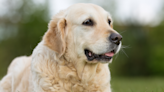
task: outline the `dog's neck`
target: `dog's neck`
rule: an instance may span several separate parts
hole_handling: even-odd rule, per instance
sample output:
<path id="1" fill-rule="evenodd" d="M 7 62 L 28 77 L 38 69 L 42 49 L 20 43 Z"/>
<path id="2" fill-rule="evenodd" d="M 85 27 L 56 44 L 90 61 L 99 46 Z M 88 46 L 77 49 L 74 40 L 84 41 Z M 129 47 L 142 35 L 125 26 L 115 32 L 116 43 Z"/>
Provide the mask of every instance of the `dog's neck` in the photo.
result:
<path id="1" fill-rule="evenodd" d="M 98 64 L 99 63 L 95 64 L 91 64 L 87 63 L 84 61 L 76 64 L 77 73 L 79 77 L 79 78 L 85 82 L 89 81 L 95 76 Z"/>
<path id="2" fill-rule="evenodd" d="M 73 66 L 76 71 L 77 75 L 79 79 L 80 80 L 85 83 L 86 83 L 92 80 L 96 74 L 100 73 L 104 68 L 108 67 L 108 64 L 96 63 L 87 63 L 86 61 L 78 60 L 71 60 L 65 57 L 63 57 L 64 62 L 65 60 L 65 65 L 68 65 L 68 67 L 71 66 Z"/>

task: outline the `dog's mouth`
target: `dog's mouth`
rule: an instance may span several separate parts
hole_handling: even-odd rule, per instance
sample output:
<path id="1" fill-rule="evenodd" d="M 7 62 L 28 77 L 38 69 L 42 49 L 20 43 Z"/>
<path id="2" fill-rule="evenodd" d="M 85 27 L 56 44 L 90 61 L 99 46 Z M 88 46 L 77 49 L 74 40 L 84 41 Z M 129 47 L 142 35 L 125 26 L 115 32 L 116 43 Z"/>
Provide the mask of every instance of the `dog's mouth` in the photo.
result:
<path id="1" fill-rule="evenodd" d="M 87 49 L 84 50 L 86 56 L 89 62 L 90 61 L 96 60 L 101 61 L 110 61 L 114 55 L 116 51 L 114 50 L 111 51 L 103 54 L 96 54 L 91 51 Z"/>

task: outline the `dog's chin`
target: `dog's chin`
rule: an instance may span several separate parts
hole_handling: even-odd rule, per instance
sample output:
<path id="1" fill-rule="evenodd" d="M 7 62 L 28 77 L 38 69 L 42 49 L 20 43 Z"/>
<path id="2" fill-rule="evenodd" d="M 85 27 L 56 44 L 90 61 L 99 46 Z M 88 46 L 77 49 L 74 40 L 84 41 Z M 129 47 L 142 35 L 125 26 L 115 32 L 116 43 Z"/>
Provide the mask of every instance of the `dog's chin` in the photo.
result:
<path id="1" fill-rule="evenodd" d="M 96 54 L 91 51 L 87 49 L 84 50 L 85 55 L 87 58 L 87 62 L 90 63 L 99 63 L 97 62 L 104 63 L 110 63 L 111 62 L 114 55 L 116 51 L 115 49 L 105 53 L 101 54 Z"/>
<path id="2" fill-rule="evenodd" d="M 97 59 L 90 61 L 88 60 L 85 62 L 93 64 L 96 63 L 102 63 L 106 64 L 107 63 L 111 63 L 112 62 L 112 58 L 109 60 L 95 60 Z"/>

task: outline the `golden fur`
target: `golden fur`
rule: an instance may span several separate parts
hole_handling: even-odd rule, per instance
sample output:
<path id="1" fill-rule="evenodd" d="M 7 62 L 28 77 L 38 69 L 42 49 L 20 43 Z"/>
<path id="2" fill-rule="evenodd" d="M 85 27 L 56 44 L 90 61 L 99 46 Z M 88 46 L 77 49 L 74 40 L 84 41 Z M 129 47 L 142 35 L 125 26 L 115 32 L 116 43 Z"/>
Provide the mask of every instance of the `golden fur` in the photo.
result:
<path id="1" fill-rule="evenodd" d="M 107 43 L 106 38 L 113 32 L 117 33 L 113 28 L 112 23 L 110 26 L 107 22 L 108 17 L 112 21 L 111 17 L 105 10 L 100 7 L 96 5 L 90 4 L 75 4 L 67 9 L 62 11 L 55 15 L 53 19 L 50 21 L 48 30 L 45 34 L 42 41 L 38 45 L 33 51 L 32 56 L 28 57 L 25 56 L 14 59 L 9 67 L 7 75 L 1 80 L 0 85 L 0 92 L 111 92 L 110 83 L 110 73 L 108 67 L 108 63 L 103 63 L 105 64 L 99 62 L 93 61 L 94 63 L 88 62 L 86 57 L 83 52 L 85 47 L 89 48 L 96 53 L 100 53 L 103 52 L 105 47 Z M 96 23 L 93 27 L 88 27 L 81 25 L 84 20 L 89 18 L 95 19 Z"/>

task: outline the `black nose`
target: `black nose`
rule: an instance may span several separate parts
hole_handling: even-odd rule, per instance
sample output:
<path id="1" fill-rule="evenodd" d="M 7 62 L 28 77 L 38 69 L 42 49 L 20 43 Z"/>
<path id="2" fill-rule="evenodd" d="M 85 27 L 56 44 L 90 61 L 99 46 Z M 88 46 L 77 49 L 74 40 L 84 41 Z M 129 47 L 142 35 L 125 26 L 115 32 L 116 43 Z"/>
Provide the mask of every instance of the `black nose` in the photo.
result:
<path id="1" fill-rule="evenodd" d="M 122 36 L 121 35 L 116 33 L 112 33 L 109 38 L 111 42 L 116 44 L 119 45 L 121 40 L 122 40 Z"/>

